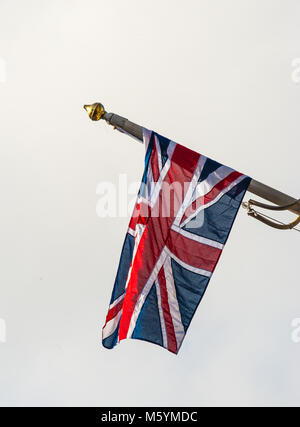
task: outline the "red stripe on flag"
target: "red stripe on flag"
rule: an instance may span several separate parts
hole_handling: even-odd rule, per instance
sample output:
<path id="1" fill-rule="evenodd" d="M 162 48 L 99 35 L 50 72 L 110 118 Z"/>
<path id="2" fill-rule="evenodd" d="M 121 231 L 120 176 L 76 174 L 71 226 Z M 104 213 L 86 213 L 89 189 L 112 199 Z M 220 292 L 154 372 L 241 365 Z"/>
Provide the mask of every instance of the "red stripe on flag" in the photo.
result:
<path id="1" fill-rule="evenodd" d="M 179 144 L 178 143 L 172 157 L 172 162 L 176 163 L 182 168 L 189 172 L 186 176 L 185 180 L 178 182 L 189 182 L 193 174 L 198 162 L 199 158 L 200 158 L 200 154 L 183 146 Z M 191 173 L 192 175 L 189 174 Z"/>
<path id="2" fill-rule="evenodd" d="M 154 182 L 157 182 L 159 178 L 160 174 L 160 172 L 158 162 L 158 155 L 156 147 L 156 145 L 154 142 L 153 149 L 153 150 L 151 158 L 151 165 L 153 178 Z"/>
<path id="3" fill-rule="evenodd" d="M 115 306 L 110 309 L 108 313 L 106 318 L 106 322 L 104 326 L 105 328 L 105 326 L 111 319 L 115 317 L 122 308 L 123 307 L 123 303 L 124 299 L 120 300 Z"/>
<path id="4" fill-rule="evenodd" d="M 214 269 L 223 250 L 192 240 L 172 230 L 171 231 L 167 242 L 167 246 L 174 255 L 187 264 L 192 266 L 198 268 L 208 271 L 213 272 Z"/>

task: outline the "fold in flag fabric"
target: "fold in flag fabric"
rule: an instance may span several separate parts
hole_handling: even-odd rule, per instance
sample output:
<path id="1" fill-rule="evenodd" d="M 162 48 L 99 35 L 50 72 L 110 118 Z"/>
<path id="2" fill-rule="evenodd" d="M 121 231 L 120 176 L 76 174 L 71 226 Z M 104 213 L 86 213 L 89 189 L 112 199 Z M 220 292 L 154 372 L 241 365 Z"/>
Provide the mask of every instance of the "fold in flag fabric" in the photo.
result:
<path id="1" fill-rule="evenodd" d="M 127 338 L 144 340 L 161 346 L 174 353 L 178 353 L 193 316 L 204 294 L 228 237 L 245 192 L 250 182 L 249 177 L 221 164 L 147 129 L 143 129 L 144 141 L 146 149 L 144 173 L 133 214 L 130 221 L 122 252 L 108 312 L 102 334 L 103 344 L 106 348 L 112 348 L 120 341 Z"/>

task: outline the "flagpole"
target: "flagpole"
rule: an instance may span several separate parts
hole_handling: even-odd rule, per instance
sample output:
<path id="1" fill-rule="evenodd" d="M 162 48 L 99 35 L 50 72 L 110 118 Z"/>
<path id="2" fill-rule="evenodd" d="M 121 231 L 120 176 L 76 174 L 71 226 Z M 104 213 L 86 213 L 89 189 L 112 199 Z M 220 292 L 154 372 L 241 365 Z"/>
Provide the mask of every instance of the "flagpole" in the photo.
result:
<path id="1" fill-rule="evenodd" d="M 132 136 L 143 143 L 143 127 L 134 123 L 123 117 L 113 113 L 106 112 L 102 104 L 98 103 L 95 103 L 91 105 L 85 105 L 84 107 L 88 113 L 91 120 L 96 120 L 104 119 L 107 123 L 120 130 Z M 258 181 L 252 179 L 248 187 L 248 191 L 279 206 L 292 204 L 297 202 L 297 199 L 290 196 Z M 300 213 L 300 202 L 291 208 L 287 208 L 287 210 L 299 215 Z"/>

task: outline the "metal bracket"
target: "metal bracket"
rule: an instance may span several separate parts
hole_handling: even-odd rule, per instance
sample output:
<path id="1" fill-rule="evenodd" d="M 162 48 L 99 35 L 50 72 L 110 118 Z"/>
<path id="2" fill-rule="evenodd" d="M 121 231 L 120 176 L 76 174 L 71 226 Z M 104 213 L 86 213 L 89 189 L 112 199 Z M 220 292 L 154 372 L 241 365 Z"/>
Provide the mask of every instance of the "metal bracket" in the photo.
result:
<path id="1" fill-rule="evenodd" d="M 265 204 L 251 199 L 247 202 L 243 202 L 242 205 L 243 208 L 247 209 L 247 214 L 252 217 L 258 220 L 271 227 L 282 230 L 293 229 L 296 225 L 300 223 L 300 215 L 297 216 L 295 220 L 287 224 L 279 222 L 278 220 L 268 217 L 263 214 L 258 212 L 251 207 L 256 206 L 266 209 L 276 211 L 282 211 L 289 210 L 299 204 L 300 199 L 295 202 L 286 205 L 278 206 Z"/>

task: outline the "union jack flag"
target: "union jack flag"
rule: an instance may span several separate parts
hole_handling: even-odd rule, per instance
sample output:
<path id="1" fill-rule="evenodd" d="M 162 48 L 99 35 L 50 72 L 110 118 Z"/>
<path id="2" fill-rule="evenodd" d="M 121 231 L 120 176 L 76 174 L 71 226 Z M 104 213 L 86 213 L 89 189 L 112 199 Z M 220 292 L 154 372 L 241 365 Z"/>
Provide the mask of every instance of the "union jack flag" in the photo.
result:
<path id="1" fill-rule="evenodd" d="M 151 131 L 144 129 L 144 142 L 146 147 L 145 168 L 133 215 L 130 221 L 122 252 L 108 312 L 102 334 L 103 344 L 106 348 L 112 348 L 120 341 L 127 338 L 140 339 L 160 345 L 174 353 L 178 352 L 197 307 L 203 296 L 224 247 L 245 192 L 250 182 L 250 178 L 236 171 Z"/>

